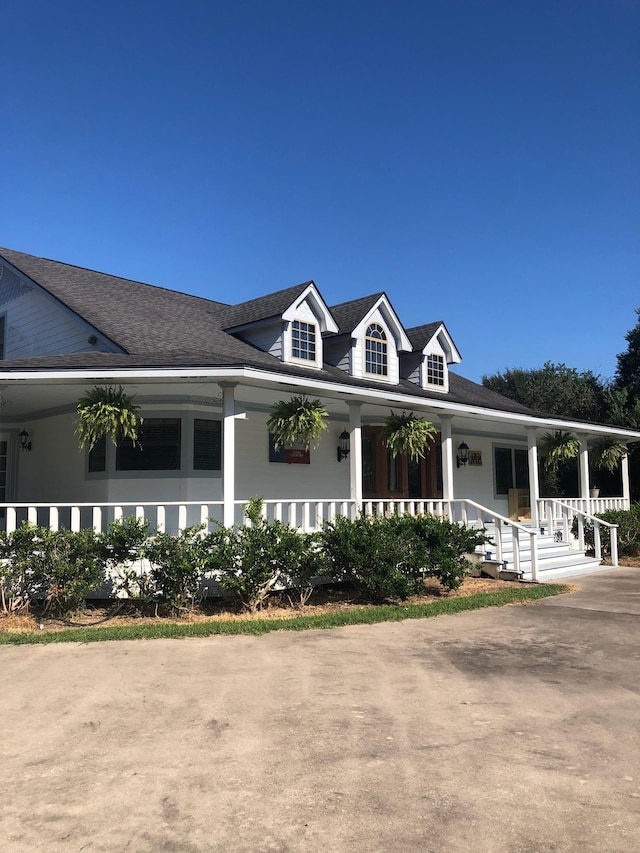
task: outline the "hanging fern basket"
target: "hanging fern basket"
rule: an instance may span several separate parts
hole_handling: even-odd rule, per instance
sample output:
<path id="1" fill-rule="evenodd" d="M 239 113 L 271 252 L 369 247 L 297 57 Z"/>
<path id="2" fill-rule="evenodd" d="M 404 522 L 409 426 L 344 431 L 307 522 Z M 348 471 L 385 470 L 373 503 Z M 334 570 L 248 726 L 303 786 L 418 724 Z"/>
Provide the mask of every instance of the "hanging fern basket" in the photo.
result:
<path id="1" fill-rule="evenodd" d="M 391 410 L 391 414 L 386 418 L 382 436 L 383 443 L 387 446 L 393 456 L 406 455 L 415 461 L 424 457 L 430 445 L 434 443 L 436 435 L 436 429 L 433 424 L 418 416 L 412 412 L 399 414 Z"/>
<path id="2" fill-rule="evenodd" d="M 90 450 L 102 438 L 110 439 L 116 446 L 125 438 L 131 439 L 134 444 L 137 442 L 139 429 L 143 419 L 139 416 L 139 408 L 130 395 L 126 394 L 122 386 L 95 386 L 79 399 L 76 406 L 76 434 L 81 448 L 88 444 Z"/>
<path id="3" fill-rule="evenodd" d="M 316 444 L 322 434 L 328 427 L 328 413 L 325 407 L 318 399 L 310 400 L 304 395 L 294 396 L 288 400 L 280 400 L 273 406 L 267 425 L 269 432 L 274 435 L 274 448 L 301 444 L 307 451 L 311 444 Z"/>
<path id="4" fill-rule="evenodd" d="M 580 442 L 578 438 L 570 432 L 561 430 L 557 430 L 553 432 L 548 432 L 542 435 L 540 445 L 540 454 L 545 470 L 549 472 L 556 472 L 560 463 L 564 461 L 576 458 L 579 454 L 580 450 Z"/>

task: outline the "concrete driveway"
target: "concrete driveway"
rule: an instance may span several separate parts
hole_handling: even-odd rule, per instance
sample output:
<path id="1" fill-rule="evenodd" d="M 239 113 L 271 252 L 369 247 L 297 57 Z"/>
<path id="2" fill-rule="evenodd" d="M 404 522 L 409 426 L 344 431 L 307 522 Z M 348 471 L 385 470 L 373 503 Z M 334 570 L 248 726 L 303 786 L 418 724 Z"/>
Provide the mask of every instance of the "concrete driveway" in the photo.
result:
<path id="1" fill-rule="evenodd" d="M 471 853 L 515 853 L 555 851 L 637 852 L 640 848 L 640 569 L 605 570 L 578 581 L 582 591 L 540 603 L 402 623 L 261 636 L 0 648 L 2 751 L 0 766 L 0 849 L 4 851 L 305 851 L 445 851 Z"/>

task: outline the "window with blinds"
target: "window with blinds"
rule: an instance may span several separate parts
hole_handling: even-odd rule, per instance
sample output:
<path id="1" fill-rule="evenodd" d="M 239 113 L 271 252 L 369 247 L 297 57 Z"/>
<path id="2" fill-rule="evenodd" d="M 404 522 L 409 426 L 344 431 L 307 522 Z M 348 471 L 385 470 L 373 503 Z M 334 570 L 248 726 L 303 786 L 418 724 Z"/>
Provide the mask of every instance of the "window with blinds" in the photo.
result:
<path id="1" fill-rule="evenodd" d="M 217 420 L 195 419 L 194 424 L 193 449 L 193 470 L 221 470 L 221 422 Z"/>
<path id="2" fill-rule="evenodd" d="M 180 470 L 181 434 L 181 420 L 177 418 L 145 418 L 138 435 L 138 440 L 134 446 L 130 439 L 123 440 L 117 449 L 116 460 L 116 469 L 122 471 L 176 470 Z"/>

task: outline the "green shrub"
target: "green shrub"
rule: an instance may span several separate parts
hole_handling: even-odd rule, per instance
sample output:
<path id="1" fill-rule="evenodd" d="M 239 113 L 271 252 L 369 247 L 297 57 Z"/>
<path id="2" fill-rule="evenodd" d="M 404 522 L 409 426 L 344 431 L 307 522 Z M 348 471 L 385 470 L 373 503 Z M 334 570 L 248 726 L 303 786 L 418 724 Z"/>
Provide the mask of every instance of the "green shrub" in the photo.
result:
<path id="1" fill-rule="evenodd" d="M 202 533 L 204 524 L 183 529 L 178 535 L 160 533 L 150 539 L 142 549 L 142 555 L 150 561 L 149 582 L 145 589 L 146 595 L 166 605 L 174 611 L 178 611 L 194 605 L 201 597 L 201 582 L 208 563 L 206 540 Z"/>
<path id="2" fill-rule="evenodd" d="M 362 515 L 354 520 L 339 516 L 334 522 L 326 524 L 321 536 L 322 547 L 327 560 L 328 574 L 332 580 L 351 583 L 363 594 L 376 601 L 399 598 L 404 599 L 418 590 L 413 572 L 406 567 L 416 561 L 407 556 L 412 546 L 400 536 L 395 521 L 383 518 L 369 518 Z"/>
<path id="3" fill-rule="evenodd" d="M 152 580 L 150 574 L 142 569 L 139 564 L 146 554 L 146 547 L 149 537 L 149 521 L 130 516 L 115 521 L 110 524 L 104 538 L 105 554 L 107 569 L 115 595 L 125 595 L 129 598 L 135 598 L 147 600 L 153 598 Z"/>
<path id="4" fill-rule="evenodd" d="M 3 586 L 8 586 L 11 600 L 24 604 L 37 600 L 43 603 L 45 612 L 62 616 L 79 608 L 87 596 L 105 584 L 105 556 L 103 538 L 91 528 L 75 532 L 64 529 L 56 531 L 24 522 L 17 530 L 4 536 L 1 544 L 2 555 L 6 562 L 2 571 Z"/>
<path id="5" fill-rule="evenodd" d="M 251 525 L 246 527 L 221 528 L 205 537 L 208 554 L 207 569 L 216 575 L 219 585 L 224 591 L 233 595 L 248 609 L 253 612 L 261 608 L 269 594 L 276 586 L 294 589 L 302 602 L 308 595 L 312 577 L 317 574 L 321 564 L 313 535 L 302 533 L 280 521 L 268 522 L 262 515 L 263 499 L 257 497 L 249 499 L 243 511 Z"/>
<path id="6" fill-rule="evenodd" d="M 404 598 L 422 592 L 425 577 L 435 577 L 447 590 L 455 589 L 459 586 L 470 565 L 465 555 L 474 551 L 475 547 L 487 541 L 486 534 L 434 516 L 415 516 L 407 515 L 373 518 L 361 516 L 354 521 L 341 517 L 326 526 L 322 535 L 322 542 L 330 568 L 330 575 L 334 580 L 351 582 L 372 599 Z"/>
<path id="7" fill-rule="evenodd" d="M 630 510 L 608 510 L 602 513 L 597 513 L 596 517 L 608 523 L 618 525 L 618 550 L 619 556 L 640 556 L 640 503 L 631 505 Z M 595 553 L 594 531 L 593 523 L 586 520 L 584 524 L 585 545 L 587 552 Z M 604 556 L 611 556 L 610 529 L 601 524 L 600 533 L 602 552 Z M 572 528 L 573 535 L 577 536 L 578 527 L 577 518 L 574 517 Z"/>

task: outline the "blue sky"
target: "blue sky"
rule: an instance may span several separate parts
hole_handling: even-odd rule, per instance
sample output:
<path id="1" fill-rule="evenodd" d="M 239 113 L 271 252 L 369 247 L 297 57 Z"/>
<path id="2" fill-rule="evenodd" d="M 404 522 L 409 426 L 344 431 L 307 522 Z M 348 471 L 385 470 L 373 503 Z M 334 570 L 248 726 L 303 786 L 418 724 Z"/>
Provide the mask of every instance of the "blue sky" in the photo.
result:
<path id="1" fill-rule="evenodd" d="M 385 289 L 406 326 L 444 319 L 464 358 L 458 372 L 474 380 L 508 367 L 540 367 L 547 359 L 611 377 L 640 301 L 640 4 L 634 0 L 367 0 L 173 0 L 55 0 L 3 0 L 2 7 L 0 179 L 2 187 L 0 245 L 234 303 L 312 278 L 330 304 Z"/>

